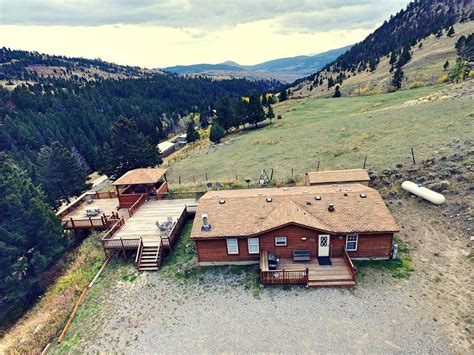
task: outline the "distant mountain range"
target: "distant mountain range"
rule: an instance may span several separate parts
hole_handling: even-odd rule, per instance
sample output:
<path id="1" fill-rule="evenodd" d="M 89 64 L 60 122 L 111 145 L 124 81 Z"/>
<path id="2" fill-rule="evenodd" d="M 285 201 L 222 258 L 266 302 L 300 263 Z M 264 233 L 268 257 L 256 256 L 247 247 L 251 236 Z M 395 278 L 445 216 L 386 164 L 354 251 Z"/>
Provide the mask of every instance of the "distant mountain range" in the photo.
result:
<path id="1" fill-rule="evenodd" d="M 275 79 L 286 82 L 291 82 L 295 80 L 309 75 L 320 70 L 327 64 L 335 60 L 342 54 L 351 48 L 351 45 L 310 56 L 304 55 L 286 58 L 277 59 L 253 65 L 241 65 L 232 61 L 228 61 L 217 64 L 208 64 L 180 65 L 164 68 L 161 70 L 177 74 L 204 75 L 219 77 L 244 77 L 254 79 Z"/>

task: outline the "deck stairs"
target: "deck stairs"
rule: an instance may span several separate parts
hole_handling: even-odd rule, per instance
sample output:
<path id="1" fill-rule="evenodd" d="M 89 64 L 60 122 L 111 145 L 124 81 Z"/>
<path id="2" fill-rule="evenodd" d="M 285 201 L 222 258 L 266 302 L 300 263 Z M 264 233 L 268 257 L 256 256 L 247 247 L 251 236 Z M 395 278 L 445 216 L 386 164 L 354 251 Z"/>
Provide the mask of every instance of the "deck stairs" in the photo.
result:
<path id="1" fill-rule="evenodd" d="M 137 265 L 138 271 L 156 271 L 158 270 L 162 260 L 162 245 L 158 244 L 145 244 L 142 248 Z"/>
<path id="2" fill-rule="evenodd" d="M 355 286 L 355 281 L 349 273 L 340 271 L 336 269 L 334 270 L 331 269 L 327 270 L 321 270 L 310 270 L 308 277 L 308 287 L 351 287 Z"/>

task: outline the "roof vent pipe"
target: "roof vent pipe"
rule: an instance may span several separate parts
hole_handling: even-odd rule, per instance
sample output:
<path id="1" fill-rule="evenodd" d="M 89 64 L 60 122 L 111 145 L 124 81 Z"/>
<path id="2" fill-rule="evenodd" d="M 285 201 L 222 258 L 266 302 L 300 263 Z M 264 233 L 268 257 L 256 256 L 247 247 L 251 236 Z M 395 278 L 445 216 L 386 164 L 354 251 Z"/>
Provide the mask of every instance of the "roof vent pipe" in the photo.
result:
<path id="1" fill-rule="evenodd" d="M 328 207 L 328 211 L 331 212 L 335 211 L 335 208 L 333 203 L 329 203 Z"/>
<path id="2" fill-rule="evenodd" d="M 211 227 L 211 226 L 208 221 L 208 215 L 206 214 L 202 214 L 202 226 L 201 230 L 204 231 L 210 231 Z"/>

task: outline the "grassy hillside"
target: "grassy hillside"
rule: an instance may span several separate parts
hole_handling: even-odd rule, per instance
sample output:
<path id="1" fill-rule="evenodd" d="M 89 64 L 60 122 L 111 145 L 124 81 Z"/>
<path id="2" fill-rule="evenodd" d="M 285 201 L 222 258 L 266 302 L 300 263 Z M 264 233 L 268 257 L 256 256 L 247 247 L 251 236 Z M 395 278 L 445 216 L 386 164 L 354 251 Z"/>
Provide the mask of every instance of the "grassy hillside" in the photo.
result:
<path id="1" fill-rule="evenodd" d="M 474 110 L 472 106 L 472 94 L 464 94 L 473 82 L 465 82 L 460 88 L 453 85 L 435 86 L 365 97 L 349 97 L 337 99 L 321 99 L 289 100 L 275 106 L 275 112 L 282 115 L 283 119 L 274 121 L 272 125 L 255 130 L 244 131 L 230 136 L 218 147 L 207 147 L 172 165 L 168 178 L 175 183 L 180 175 L 183 182 L 190 182 L 196 176 L 196 182 L 203 181 L 207 171 L 209 180 L 234 180 L 236 174 L 240 180 L 247 176 L 256 181 L 262 168 L 275 169 L 275 179 L 279 182 L 289 181 L 293 167 L 295 178 L 301 181 L 305 172 L 316 168 L 317 160 L 321 160 L 321 169 L 362 167 L 364 157 L 368 156 L 368 167 L 379 169 L 392 167 L 399 163 L 411 164 L 410 148 L 413 147 L 419 160 L 447 153 L 442 150 L 445 144 L 457 139 L 472 139 Z M 442 98 L 447 95 L 452 95 L 457 97 Z"/>
<path id="2" fill-rule="evenodd" d="M 455 64 L 457 56 L 455 48 L 456 41 L 463 35 L 467 36 L 474 31 L 474 20 L 469 22 L 454 24 L 455 33 L 452 37 L 448 37 L 445 30 L 441 38 L 431 35 L 417 43 L 412 49 L 412 58 L 403 68 L 405 75 L 404 88 L 423 85 L 430 85 L 447 79 L 447 71 L 443 69 L 443 65 L 447 60 L 451 65 Z M 391 85 L 392 77 L 390 70 L 389 57 L 385 56 L 381 58 L 376 70 L 372 72 L 368 70 L 360 72 L 354 73 L 347 71 L 345 73 L 347 77 L 340 86 L 343 95 L 363 95 L 386 92 L 388 91 Z M 332 96 L 334 92 L 334 86 L 328 90 L 327 80 L 324 80 L 323 86 L 313 86 L 313 81 L 301 83 L 292 90 L 292 95 L 304 97 L 325 97 Z M 320 77 L 336 77 L 337 73 L 322 71 Z"/>

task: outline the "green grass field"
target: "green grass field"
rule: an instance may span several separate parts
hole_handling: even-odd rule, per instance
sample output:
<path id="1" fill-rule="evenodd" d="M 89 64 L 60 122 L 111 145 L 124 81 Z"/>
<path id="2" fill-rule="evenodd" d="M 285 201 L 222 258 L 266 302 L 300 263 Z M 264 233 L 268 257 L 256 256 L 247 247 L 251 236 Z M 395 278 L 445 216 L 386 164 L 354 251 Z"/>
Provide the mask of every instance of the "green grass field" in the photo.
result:
<path id="1" fill-rule="evenodd" d="M 258 179 L 261 169 L 274 170 L 274 180 L 283 183 L 291 177 L 292 169 L 297 180 L 302 181 L 305 172 L 316 169 L 318 159 L 322 170 L 338 168 L 357 168 L 362 167 L 365 156 L 368 156 L 367 167 L 377 169 L 391 168 L 400 163 L 411 164 L 411 148 L 413 147 L 418 160 L 449 153 L 445 144 L 457 139 L 472 139 L 474 111 L 472 100 L 468 98 L 446 99 L 411 105 L 406 103 L 446 88 L 446 86 L 433 86 L 380 95 L 334 99 L 320 99 L 290 100 L 275 106 L 275 114 L 281 114 L 283 118 L 264 128 L 249 130 L 229 135 L 217 149 L 199 152 L 173 164 L 168 175 L 170 182 L 176 184 L 180 175 L 183 183 L 193 182 L 193 175 L 197 183 L 205 180 L 206 172 L 209 180 L 234 180 L 236 175 L 241 182 L 248 175 L 254 182 Z"/>

